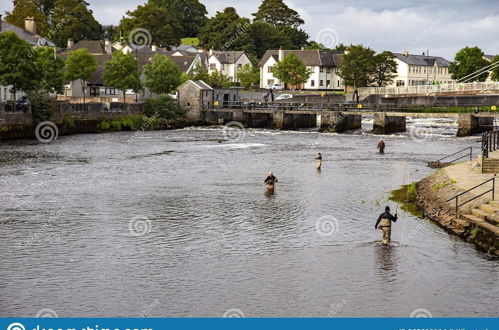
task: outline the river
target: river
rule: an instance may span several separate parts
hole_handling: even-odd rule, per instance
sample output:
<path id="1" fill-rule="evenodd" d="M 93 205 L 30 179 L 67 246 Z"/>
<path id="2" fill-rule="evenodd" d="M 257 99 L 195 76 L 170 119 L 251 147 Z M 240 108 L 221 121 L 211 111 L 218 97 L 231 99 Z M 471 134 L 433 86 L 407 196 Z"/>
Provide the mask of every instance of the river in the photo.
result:
<path id="1" fill-rule="evenodd" d="M 410 133 L 383 136 L 387 146 L 385 155 L 376 154 L 377 137 L 368 132 L 372 122 L 365 121 L 363 130 L 347 134 L 323 134 L 313 131 L 296 132 L 263 130 L 225 131 L 219 128 L 193 128 L 181 130 L 65 136 L 50 144 L 38 144 L 35 140 L 0 143 L 0 317 L 34 316 L 41 311 L 64 317 L 219 317 L 231 314 L 249 317 L 407 317 L 415 313 L 430 314 L 434 317 L 496 316 L 499 308 L 499 263 L 470 244 L 448 234 L 434 224 L 398 210 L 400 218 L 393 228 L 393 244 L 387 248 L 378 244 L 382 234 L 374 229 L 374 222 L 387 204 L 395 211 L 397 205 L 387 201 L 388 192 L 404 184 L 421 179 L 433 171 L 425 163 L 468 146 L 479 146 L 477 137 L 455 139 L 456 124 L 443 120 L 425 119 L 409 122 Z M 265 194 L 263 180 L 271 169 L 279 180 L 274 195 Z M 325 159 L 321 173 L 315 169 L 314 155 L 320 151 Z"/>

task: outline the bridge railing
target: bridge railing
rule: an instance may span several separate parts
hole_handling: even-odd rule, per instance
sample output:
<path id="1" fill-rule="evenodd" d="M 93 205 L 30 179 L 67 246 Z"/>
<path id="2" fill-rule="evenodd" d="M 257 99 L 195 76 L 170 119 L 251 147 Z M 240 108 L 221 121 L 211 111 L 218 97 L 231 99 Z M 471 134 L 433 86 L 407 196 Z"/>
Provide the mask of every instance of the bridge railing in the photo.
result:
<path id="1" fill-rule="evenodd" d="M 416 94 L 431 95 L 437 93 L 467 92 L 483 93 L 487 91 L 499 91 L 499 82 L 473 82 L 471 83 L 452 83 L 436 85 L 405 86 L 395 87 L 361 87 L 357 89 L 360 97 L 365 97 L 369 95 L 397 95 Z"/>

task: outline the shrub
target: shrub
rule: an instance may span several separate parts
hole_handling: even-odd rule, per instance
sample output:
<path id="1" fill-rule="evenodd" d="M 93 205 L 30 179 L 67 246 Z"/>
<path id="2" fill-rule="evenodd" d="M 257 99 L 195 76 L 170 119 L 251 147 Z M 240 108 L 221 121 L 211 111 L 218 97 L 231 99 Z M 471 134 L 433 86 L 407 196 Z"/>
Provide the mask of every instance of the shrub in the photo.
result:
<path id="1" fill-rule="evenodd" d="M 161 118 L 169 120 L 184 118 L 186 112 L 176 103 L 178 102 L 168 95 L 160 95 L 153 98 L 148 99 L 145 104 L 145 113 L 147 117 Z"/>

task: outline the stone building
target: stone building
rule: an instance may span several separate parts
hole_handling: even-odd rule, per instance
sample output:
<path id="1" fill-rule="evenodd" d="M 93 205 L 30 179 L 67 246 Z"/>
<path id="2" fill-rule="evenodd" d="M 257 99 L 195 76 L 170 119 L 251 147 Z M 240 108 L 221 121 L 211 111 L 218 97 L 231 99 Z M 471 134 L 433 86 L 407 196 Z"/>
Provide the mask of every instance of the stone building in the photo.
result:
<path id="1" fill-rule="evenodd" d="M 177 88 L 178 93 L 177 100 L 179 105 L 183 108 L 187 110 L 187 118 L 192 121 L 196 121 L 200 119 L 203 113 L 213 105 L 213 88 L 211 87 L 203 81 L 199 80 L 188 80 Z"/>

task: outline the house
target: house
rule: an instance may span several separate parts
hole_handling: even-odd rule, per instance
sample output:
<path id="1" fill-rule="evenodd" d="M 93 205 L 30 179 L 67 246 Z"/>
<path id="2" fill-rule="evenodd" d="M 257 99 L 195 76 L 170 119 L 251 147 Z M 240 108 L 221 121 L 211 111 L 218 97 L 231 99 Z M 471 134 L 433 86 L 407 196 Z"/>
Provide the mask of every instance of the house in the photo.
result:
<path id="1" fill-rule="evenodd" d="M 395 55 L 397 64 L 397 75 L 389 87 L 393 87 L 416 86 L 434 84 L 445 84 L 454 82 L 453 81 L 448 69 L 451 62 L 442 57 L 425 55 L 426 54 L 419 55 L 409 54 L 408 50 L 401 53 L 392 53 Z"/>
<path id="2" fill-rule="evenodd" d="M 285 85 L 272 74 L 273 67 L 287 55 L 291 53 L 296 54 L 310 70 L 311 75 L 307 82 L 297 89 L 318 90 L 344 90 L 344 83 L 342 79 L 338 74 L 338 68 L 341 63 L 342 57 L 342 52 L 327 50 L 286 50 L 281 49 L 277 50 L 267 50 L 259 63 L 260 69 L 260 87 L 264 89 L 275 84 Z"/>
<path id="3" fill-rule="evenodd" d="M 238 82 L 237 75 L 237 70 L 243 66 L 247 64 L 252 65 L 251 61 L 244 51 L 218 51 L 210 50 L 208 53 L 208 73 L 210 74 L 217 71 L 227 76 L 234 82 Z"/>
<path id="4" fill-rule="evenodd" d="M 48 40 L 37 34 L 36 18 L 30 17 L 25 18 L 25 27 L 23 28 L 14 25 L 2 20 L 2 15 L 0 15 L 0 33 L 9 31 L 13 32 L 20 38 L 24 40 L 30 44 L 34 47 L 39 47 L 43 46 L 50 47 L 55 47 L 54 43 Z M 13 96 L 10 91 L 11 88 L 8 86 L 4 86 L 0 85 L 0 101 L 11 100 Z M 18 97 L 22 95 L 18 93 Z"/>
<path id="5" fill-rule="evenodd" d="M 488 78 L 487 76 L 486 82 L 492 82 L 493 80 L 491 79 L 492 75 L 492 69 L 493 71 L 495 68 L 496 67 L 492 66 L 487 70 L 491 70 L 489 73 Z M 493 60 L 496 55 L 484 55 L 484 57 L 490 64 L 488 65 L 491 65 Z"/>
<path id="6" fill-rule="evenodd" d="M 187 116 L 188 120 L 195 121 L 199 120 L 204 112 L 212 106 L 213 102 L 213 88 L 201 80 L 188 80 L 177 88 L 178 93 L 177 100 L 179 105 L 183 108 L 187 110 Z"/>

